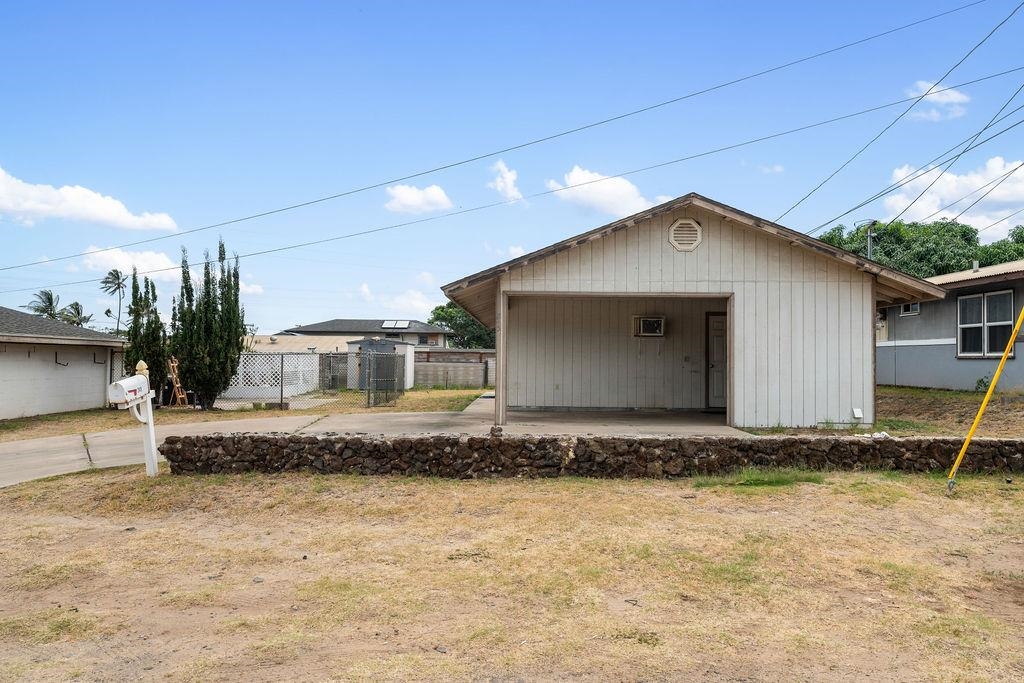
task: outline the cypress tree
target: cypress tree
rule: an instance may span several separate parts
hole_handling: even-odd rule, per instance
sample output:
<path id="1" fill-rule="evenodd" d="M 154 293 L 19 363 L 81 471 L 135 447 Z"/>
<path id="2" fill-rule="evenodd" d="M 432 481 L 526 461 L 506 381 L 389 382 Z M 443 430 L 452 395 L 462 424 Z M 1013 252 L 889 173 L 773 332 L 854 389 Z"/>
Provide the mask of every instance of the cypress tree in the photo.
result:
<path id="1" fill-rule="evenodd" d="M 127 333 L 128 344 L 124 353 L 125 371 L 129 374 L 134 374 L 136 365 L 140 359 L 145 361 L 148 367 L 151 388 L 157 391 L 159 404 L 159 395 L 167 376 L 167 337 L 165 328 L 157 309 L 157 297 L 155 285 L 148 277 L 144 278 L 140 286 L 137 270 L 133 269 Z"/>
<path id="2" fill-rule="evenodd" d="M 179 370 L 183 386 L 195 392 L 197 403 L 204 409 L 212 409 L 218 395 L 224 391 L 237 371 L 244 344 L 244 311 L 239 302 L 239 264 L 236 256 L 232 265 L 228 263 L 225 246 L 222 240 L 218 244 L 217 272 L 207 252 L 202 277 L 197 288 L 192 280 L 186 251 L 182 249 L 182 275 L 180 296 L 174 303 L 172 315 L 171 350 L 179 362 Z"/>

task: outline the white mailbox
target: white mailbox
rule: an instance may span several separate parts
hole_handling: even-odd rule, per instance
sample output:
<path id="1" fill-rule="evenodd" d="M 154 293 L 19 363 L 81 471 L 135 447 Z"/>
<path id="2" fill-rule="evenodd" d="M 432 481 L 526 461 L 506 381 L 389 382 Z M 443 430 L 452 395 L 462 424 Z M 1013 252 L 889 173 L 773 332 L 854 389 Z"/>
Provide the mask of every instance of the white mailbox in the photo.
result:
<path id="1" fill-rule="evenodd" d="M 148 378 L 143 375 L 132 375 L 109 385 L 107 395 L 109 403 L 116 405 L 120 409 L 125 409 L 141 403 L 149 398 L 150 391 Z"/>
<path id="2" fill-rule="evenodd" d="M 142 424 L 143 440 L 143 451 L 145 459 L 147 474 L 151 476 L 156 476 L 158 472 L 157 461 L 157 452 L 153 419 L 153 408 L 150 400 L 155 394 L 150 389 L 148 377 L 143 374 L 135 374 L 108 385 L 107 395 L 109 403 L 116 405 L 121 410 L 127 409 Z M 144 372 L 146 367 L 141 361 L 137 367 Z"/>

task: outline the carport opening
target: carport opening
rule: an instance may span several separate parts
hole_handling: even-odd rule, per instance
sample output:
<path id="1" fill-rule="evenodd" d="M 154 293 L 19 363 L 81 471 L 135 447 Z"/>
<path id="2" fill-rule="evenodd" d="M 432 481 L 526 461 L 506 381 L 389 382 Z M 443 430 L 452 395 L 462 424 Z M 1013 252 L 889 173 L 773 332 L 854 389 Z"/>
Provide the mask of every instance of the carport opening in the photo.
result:
<path id="1" fill-rule="evenodd" d="M 587 416 L 587 422 L 613 418 L 612 414 L 683 413 L 702 416 L 702 420 L 722 424 L 727 422 L 729 359 L 728 297 L 658 296 L 643 297 L 522 295 L 508 297 L 506 389 L 509 421 L 537 418 L 529 413 L 546 412 Z"/>

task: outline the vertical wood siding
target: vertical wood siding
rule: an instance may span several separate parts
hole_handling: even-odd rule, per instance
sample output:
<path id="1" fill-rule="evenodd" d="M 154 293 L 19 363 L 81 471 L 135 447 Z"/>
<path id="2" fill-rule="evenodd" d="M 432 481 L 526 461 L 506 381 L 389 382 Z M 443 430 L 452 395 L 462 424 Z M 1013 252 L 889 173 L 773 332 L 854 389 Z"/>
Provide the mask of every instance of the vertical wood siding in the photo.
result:
<path id="1" fill-rule="evenodd" d="M 690 208 L 662 216 L 509 272 L 501 278 L 501 289 L 510 293 L 508 366 L 509 406 L 704 408 L 704 312 L 726 310 L 725 300 L 678 298 L 680 294 L 732 295 L 730 338 L 732 365 L 729 369 L 730 423 L 740 426 L 812 426 L 822 422 L 851 423 L 854 408 L 862 409 L 866 424 L 874 421 L 872 277 L 827 257 L 703 211 Z M 704 240 L 693 252 L 678 252 L 668 243 L 667 226 L 684 215 L 700 221 Z M 664 340 L 633 339 L 629 327 L 631 316 L 648 312 L 670 317 Z M 651 294 L 656 298 L 572 298 L 572 293 Z M 657 299 L 659 294 L 677 297 Z"/>
<path id="2" fill-rule="evenodd" d="M 706 312 L 726 312 L 726 299 L 566 297 L 509 297 L 508 403 L 510 407 L 649 408 L 701 409 L 705 404 L 705 374 Z M 634 315 L 666 316 L 666 337 L 639 338 L 632 335 L 631 322 Z"/>

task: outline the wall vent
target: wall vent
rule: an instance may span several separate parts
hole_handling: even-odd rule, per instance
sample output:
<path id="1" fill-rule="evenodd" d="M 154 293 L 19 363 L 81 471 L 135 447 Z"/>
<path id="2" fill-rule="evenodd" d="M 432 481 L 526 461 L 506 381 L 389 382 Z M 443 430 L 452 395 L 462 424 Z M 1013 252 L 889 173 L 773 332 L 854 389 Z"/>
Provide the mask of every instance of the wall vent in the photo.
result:
<path id="1" fill-rule="evenodd" d="M 669 242 L 677 251 L 692 251 L 702 242 L 702 227 L 696 220 L 688 218 L 681 218 L 672 223 L 669 229 Z"/>

